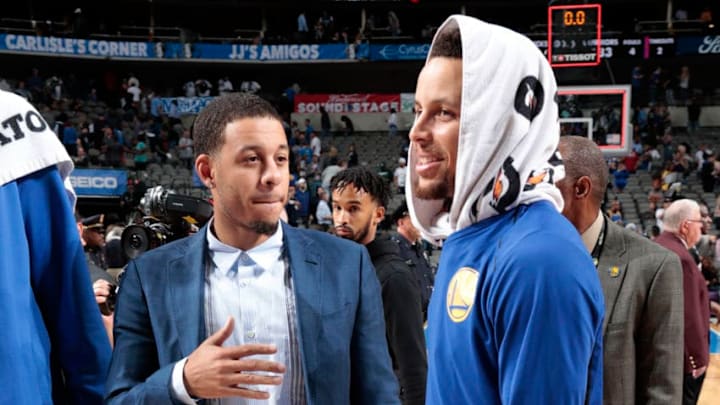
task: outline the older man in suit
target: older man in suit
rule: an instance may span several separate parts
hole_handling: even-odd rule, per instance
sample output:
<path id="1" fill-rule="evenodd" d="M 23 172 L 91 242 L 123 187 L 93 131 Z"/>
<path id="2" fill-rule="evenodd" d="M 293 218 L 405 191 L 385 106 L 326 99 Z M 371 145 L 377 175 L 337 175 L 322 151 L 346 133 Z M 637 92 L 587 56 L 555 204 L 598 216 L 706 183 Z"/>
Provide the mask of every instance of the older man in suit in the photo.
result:
<path id="1" fill-rule="evenodd" d="M 663 232 L 654 241 L 677 254 L 681 261 L 682 267 L 682 283 L 684 294 L 684 365 L 680 366 L 684 371 L 683 394 L 682 405 L 691 405 L 697 403 L 709 363 L 709 327 L 710 307 L 706 282 L 688 249 L 695 246 L 701 237 L 704 222 L 698 203 L 688 199 L 681 199 L 673 202 L 665 211 Z"/>
<path id="2" fill-rule="evenodd" d="M 115 347 L 109 375 L 107 396 L 109 404 L 150 404 L 183 403 L 194 404 L 196 400 L 217 398 L 220 404 L 364 404 L 399 404 L 399 389 L 388 354 L 379 285 L 365 248 L 320 232 L 291 228 L 279 220 L 288 195 L 290 152 L 279 116 L 267 102 L 250 94 L 231 94 L 220 97 L 203 110 L 194 122 L 197 173 L 213 194 L 215 215 L 207 226 L 193 236 L 145 253 L 127 266 L 118 297 L 115 322 Z"/>
<path id="3" fill-rule="evenodd" d="M 608 169 L 600 149 L 589 138 L 566 136 L 560 138 L 559 149 L 565 165 L 566 177 L 557 184 L 565 202 L 563 213 L 577 229 L 597 268 L 603 289 L 606 312 L 603 328 L 604 346 L 604 404 L 679 404 L 682 392 L 683 303 L 682 274 L 679 260 L 673 253 L 610 221 L 601 213 L 600 208 L 608 181 Z"/>

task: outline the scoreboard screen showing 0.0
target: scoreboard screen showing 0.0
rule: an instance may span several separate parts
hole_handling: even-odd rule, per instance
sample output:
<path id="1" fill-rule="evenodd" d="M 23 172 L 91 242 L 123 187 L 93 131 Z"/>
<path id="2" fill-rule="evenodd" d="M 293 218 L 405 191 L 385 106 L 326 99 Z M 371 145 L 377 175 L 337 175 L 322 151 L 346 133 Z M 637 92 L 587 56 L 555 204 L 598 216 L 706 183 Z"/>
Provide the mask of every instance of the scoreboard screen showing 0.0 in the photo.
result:
<path id="1" fill-rule="evenodd" d="M 553 67 L 568 67 L 595 66 L 600 63 L 601 29 L 601 4 L 584 4 L 582 5 L 572 5 L 552 6 L 548 7 L 548 60 Z"/>

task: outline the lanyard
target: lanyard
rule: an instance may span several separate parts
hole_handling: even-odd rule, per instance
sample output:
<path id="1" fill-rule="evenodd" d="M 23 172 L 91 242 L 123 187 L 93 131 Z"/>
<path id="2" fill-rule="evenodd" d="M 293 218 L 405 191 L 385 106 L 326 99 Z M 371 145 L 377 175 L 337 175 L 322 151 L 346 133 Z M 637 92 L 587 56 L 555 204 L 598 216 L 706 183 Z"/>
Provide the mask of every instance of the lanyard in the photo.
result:
<path id="1" fill-rule="evenodd" d="M 601 254 L 604 243 L 604 240 L 607 227 L 607 219 L 603 214 L 603 224 L 602 228 L 595 245 L 591 253 L 592 260 L 597 270 L 599 263 L 599 258 Z"/>

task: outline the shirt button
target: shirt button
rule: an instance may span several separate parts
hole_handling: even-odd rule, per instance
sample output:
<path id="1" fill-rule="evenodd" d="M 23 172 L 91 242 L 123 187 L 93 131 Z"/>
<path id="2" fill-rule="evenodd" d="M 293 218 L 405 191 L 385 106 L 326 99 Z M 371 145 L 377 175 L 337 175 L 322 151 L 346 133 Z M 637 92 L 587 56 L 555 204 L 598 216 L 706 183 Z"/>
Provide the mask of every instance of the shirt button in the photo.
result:
<path id="1" fill-rule="evenodd" d="M 247 286 L 247 282 L 246 281 L 242 281 L 238 284 L 241 285 L 239 286 L 243 288 Z"/>
<path id="2" fill-rule="evenodd" d="M 249 339 L 254 339 L 255 337 L 255 332 L 253 331 L 249 331 L 246 333 L 246 337 Z"/>

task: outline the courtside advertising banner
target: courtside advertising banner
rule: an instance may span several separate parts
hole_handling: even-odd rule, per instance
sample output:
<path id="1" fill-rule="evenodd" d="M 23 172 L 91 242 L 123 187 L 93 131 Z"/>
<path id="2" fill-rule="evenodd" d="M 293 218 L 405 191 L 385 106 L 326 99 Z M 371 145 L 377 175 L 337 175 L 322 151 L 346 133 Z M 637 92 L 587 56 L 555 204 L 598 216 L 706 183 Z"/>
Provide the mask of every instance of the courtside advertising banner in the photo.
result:
<path id="1" fill-rule="evenodd" d="M 142 59 L 157 58 L 155 44 L 148 42 L 120 41 L 111 41 L 90 39 L 70 38 L 49 37 L 30 35 L 0 34 L 0 51 L 7 52 L 39 54 L 93 58 L 128 59 Z"/>
<path id="2" fill-rule="evenodd" d="M 127 184 L 127 172 L 123 170 L 97 169 L 74 169 L 70 176 L 70 181 L 76 193 L 79 197 L 83 196 L 106 197 L 117 197 L 121 196 L 126 192 Z"/>

